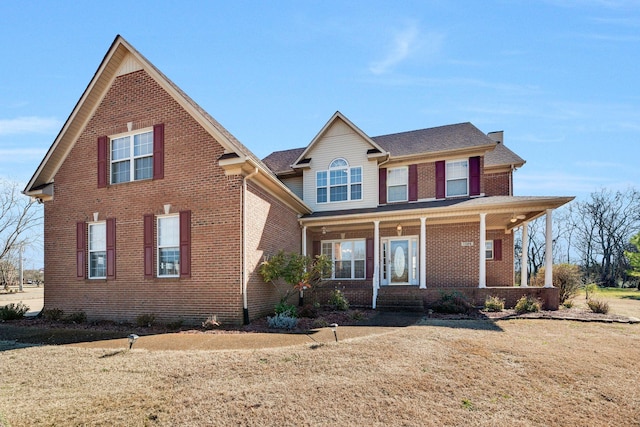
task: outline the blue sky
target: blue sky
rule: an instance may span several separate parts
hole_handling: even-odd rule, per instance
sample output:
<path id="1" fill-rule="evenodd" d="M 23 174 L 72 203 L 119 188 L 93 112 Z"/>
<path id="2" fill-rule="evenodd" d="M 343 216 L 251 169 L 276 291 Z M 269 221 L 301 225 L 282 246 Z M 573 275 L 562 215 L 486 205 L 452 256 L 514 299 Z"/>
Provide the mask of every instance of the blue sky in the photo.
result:
<path id="1" fill-rule="evenodd" d="M 306 145 L 337 109 L 372 136 L 469 121 L 485 132 L 504 130 L 506 145 L 528 161 L 515 175 L 516 195 L 575 195 L 582 198 L 603 187 L 614 189 L 640 188 L 638 165 L 640 153 L 640 0 L 370 1 L 288 1 L 72 2 L 14 1 L 0 1 L 0 33 L 2 60 L 0 71 L 0 176 L 23 182 L 28 181 L 89 82 L 115 36 L 119 33 L 257 155 L 262 158 L 273 151 Z"/>

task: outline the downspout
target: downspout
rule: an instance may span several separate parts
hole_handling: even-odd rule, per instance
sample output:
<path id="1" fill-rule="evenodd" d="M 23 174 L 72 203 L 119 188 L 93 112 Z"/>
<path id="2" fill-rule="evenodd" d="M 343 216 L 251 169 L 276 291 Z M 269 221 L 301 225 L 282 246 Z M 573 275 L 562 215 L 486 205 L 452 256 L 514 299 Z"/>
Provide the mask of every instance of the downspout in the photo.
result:
<path id="1" fill-rule="evenodd" d="M 515 168 L 513 164 L 511 164 L 510 167 L 511 168 L 509 184 L 509 196 L 513 196 L 513 174 L 515 170 Z"/>
<path id="2" fill-rule="evenodd" d="M 247 181 L 257 174 L 259 171 L 257 166 L 254 171 L 244 177 L 243 182 L 242 205 L 243 218 L 242 225 L 242 287 L 243 309 L 243 322 L 245 325 L 250 323 L 248 307 L 247 287 L 248 285 L 247 256 L 246 252 L 247 238 L 246 232 L 247 224 L 247 209 L 246 205 Z"/>

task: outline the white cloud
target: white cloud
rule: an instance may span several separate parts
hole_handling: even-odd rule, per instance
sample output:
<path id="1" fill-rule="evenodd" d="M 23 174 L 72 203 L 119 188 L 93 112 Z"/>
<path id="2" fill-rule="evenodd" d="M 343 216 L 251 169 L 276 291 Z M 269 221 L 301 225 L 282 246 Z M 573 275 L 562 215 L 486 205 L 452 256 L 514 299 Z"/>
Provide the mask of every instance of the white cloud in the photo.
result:
<path id="1" fill-rule="evenodd" d="M 430 53 L 434 53 L 440 50 L 443 38 L 442 34 L 436 33 L 422 34 L 416 23 L 412 23 L 396 34 L 390 49 L 382 60 L 374 62 L 370 65 L 369 69 L 373 74 L 378 75 L 385 74 L 393 70 L 397 65 L 410 58 L 420 51 Z"/>
<path id="2" fill-rule="evenodd" d="M 37 133 L 43 134 L 56 132 L 61 127 L 61 123 L 56 118 L 51 118 L 31 116 L 32 117 L 20 117 L 12 119 L 0 119 L 0 135 Z"/>

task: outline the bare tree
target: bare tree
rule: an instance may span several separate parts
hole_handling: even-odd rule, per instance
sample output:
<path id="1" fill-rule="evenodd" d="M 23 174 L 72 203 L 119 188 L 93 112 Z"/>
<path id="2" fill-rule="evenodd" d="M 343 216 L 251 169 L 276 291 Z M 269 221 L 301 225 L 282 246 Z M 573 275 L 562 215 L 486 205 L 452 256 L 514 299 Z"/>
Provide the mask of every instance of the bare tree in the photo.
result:
<path id="1" fill-rule="evenodd" d="M 0 262 L 13 253 L 17 253 L 19 245 L 27 245 L 34 235 L 30 234 L 34 229 L 40 225 L 41 218 L 39 206 L 35 201 L 21 194 L 18 183 L 0 179 Z"/>
<path id="2" fill-rule="evenodd" d="M 590 199 L 582 202 L 577 202 L 573 219 L 574 247 L 580 257 L 582 265 L 589 279 L 595 280 L 603 286 L 615 286 L 618 280 L 625 280 L 628 266 L 624 253 L 631 236 L 638 232 L 640 225 L 640 192 L 634 189 L 613 192 L 607 189 L 603 189 L 597 192 L 591 193 Z"/>

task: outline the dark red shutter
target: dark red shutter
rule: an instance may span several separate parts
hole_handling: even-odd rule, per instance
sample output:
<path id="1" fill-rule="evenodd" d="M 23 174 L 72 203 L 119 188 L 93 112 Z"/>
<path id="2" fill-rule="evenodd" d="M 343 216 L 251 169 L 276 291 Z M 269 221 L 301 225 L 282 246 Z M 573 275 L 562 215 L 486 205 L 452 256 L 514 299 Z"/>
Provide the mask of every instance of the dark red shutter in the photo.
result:
<path id="1" fill-rule="evenodd" d="M 385 168 L 380 168 L 379 171 L 379 204 L 383 205 L 387 203 L 387 169 Z"/>
<path id="2" fill-rule="evenodd" d="M 180 277 L 186 278 L 191 276 L 191 211 L 181 211 L 180 216 Z"/>
<path id="3" fill-rule="evenodd" d="M 480 187 L 481 174 L 480 173 L 480 158 L 481 157 L 478 156 L 469 158 L 469 162 L 470 184 L 469 188 L 470 190 L 470 196 L 475 196 L 480 195 L 481 190 Z"/>
<path id="4" fill-rule="evenodd" d="M 77 269 L 76 276 L 78 280 L 82 280 L 85 278 L 86 266 L 86 254 L 87 250 L 86 241 L 86 229 L 87 227 L 85 222 L 77 222 L 76 227 L 76 259 Z"/>
<path id="5" fill-rule="evenodd" d="M 409 201 L 418 201 L 418 177 L 417 164 L 411 164 L 408 169 L 408 178 L 409 190 L 408 188 Z"/>
<path id="6" fill-rule="evenodd" d="M 154 240 L 154 220 L 155 218 L 153 214 L 144 215 L 144 239 L 143 237 L 144 245 L 144 274 L 145 278 L 153 278 L 154 276 L 153 268 Z"/>
<path id="7" fill-rule="evenodd" d="M 154 146 L 153 161 L 153 179 L 164 179 L 164 124 L 158 124 L 153 126 L 153 142 Z"/>
<path id="8" fill-rule="evenodd" d="M 445 198 L 445 179 L 446 181 L 445 172 L 445 161 L 435 161 L 436 171 L 436 198 L 441 199 Z"/>
<path id="9" fill-rule="evenodd" d="M 313 241 L 312 244 L 312 256 L 315 257 L 321 255 L 321 241 Z"/>
<path id="10" fill-rule="evenodd" d="M 107 136 L 102 136 L 98 138 L 97 151 L 98 156 L 97 167 L 98 184 L 98 188 L 103 188 L 107 186 L 107 169 L 108 147 L 108 140 Z"/>
<path id="11" fill-rule="evenodd" d="M 116 222 L 115 218 L 107 218 L 106 223 L 106 256 L 107 260 L 106 268 L 107 266 L 106 273 L 107 279 L 115 279 L 116 275 Z"/>
<path id="12" fill-rule="evenodd" d="M 493 259 L 496 261 L 501 261 L 502 259 L 502 239 L 497 239 L 493 241 Z"/>
<path id="13" fill-rule="evenodd" d="M 374 242 L 373 238 L 367 238 L 366 241 L 366 279 L 372 279 L 374 274 Z"/>

